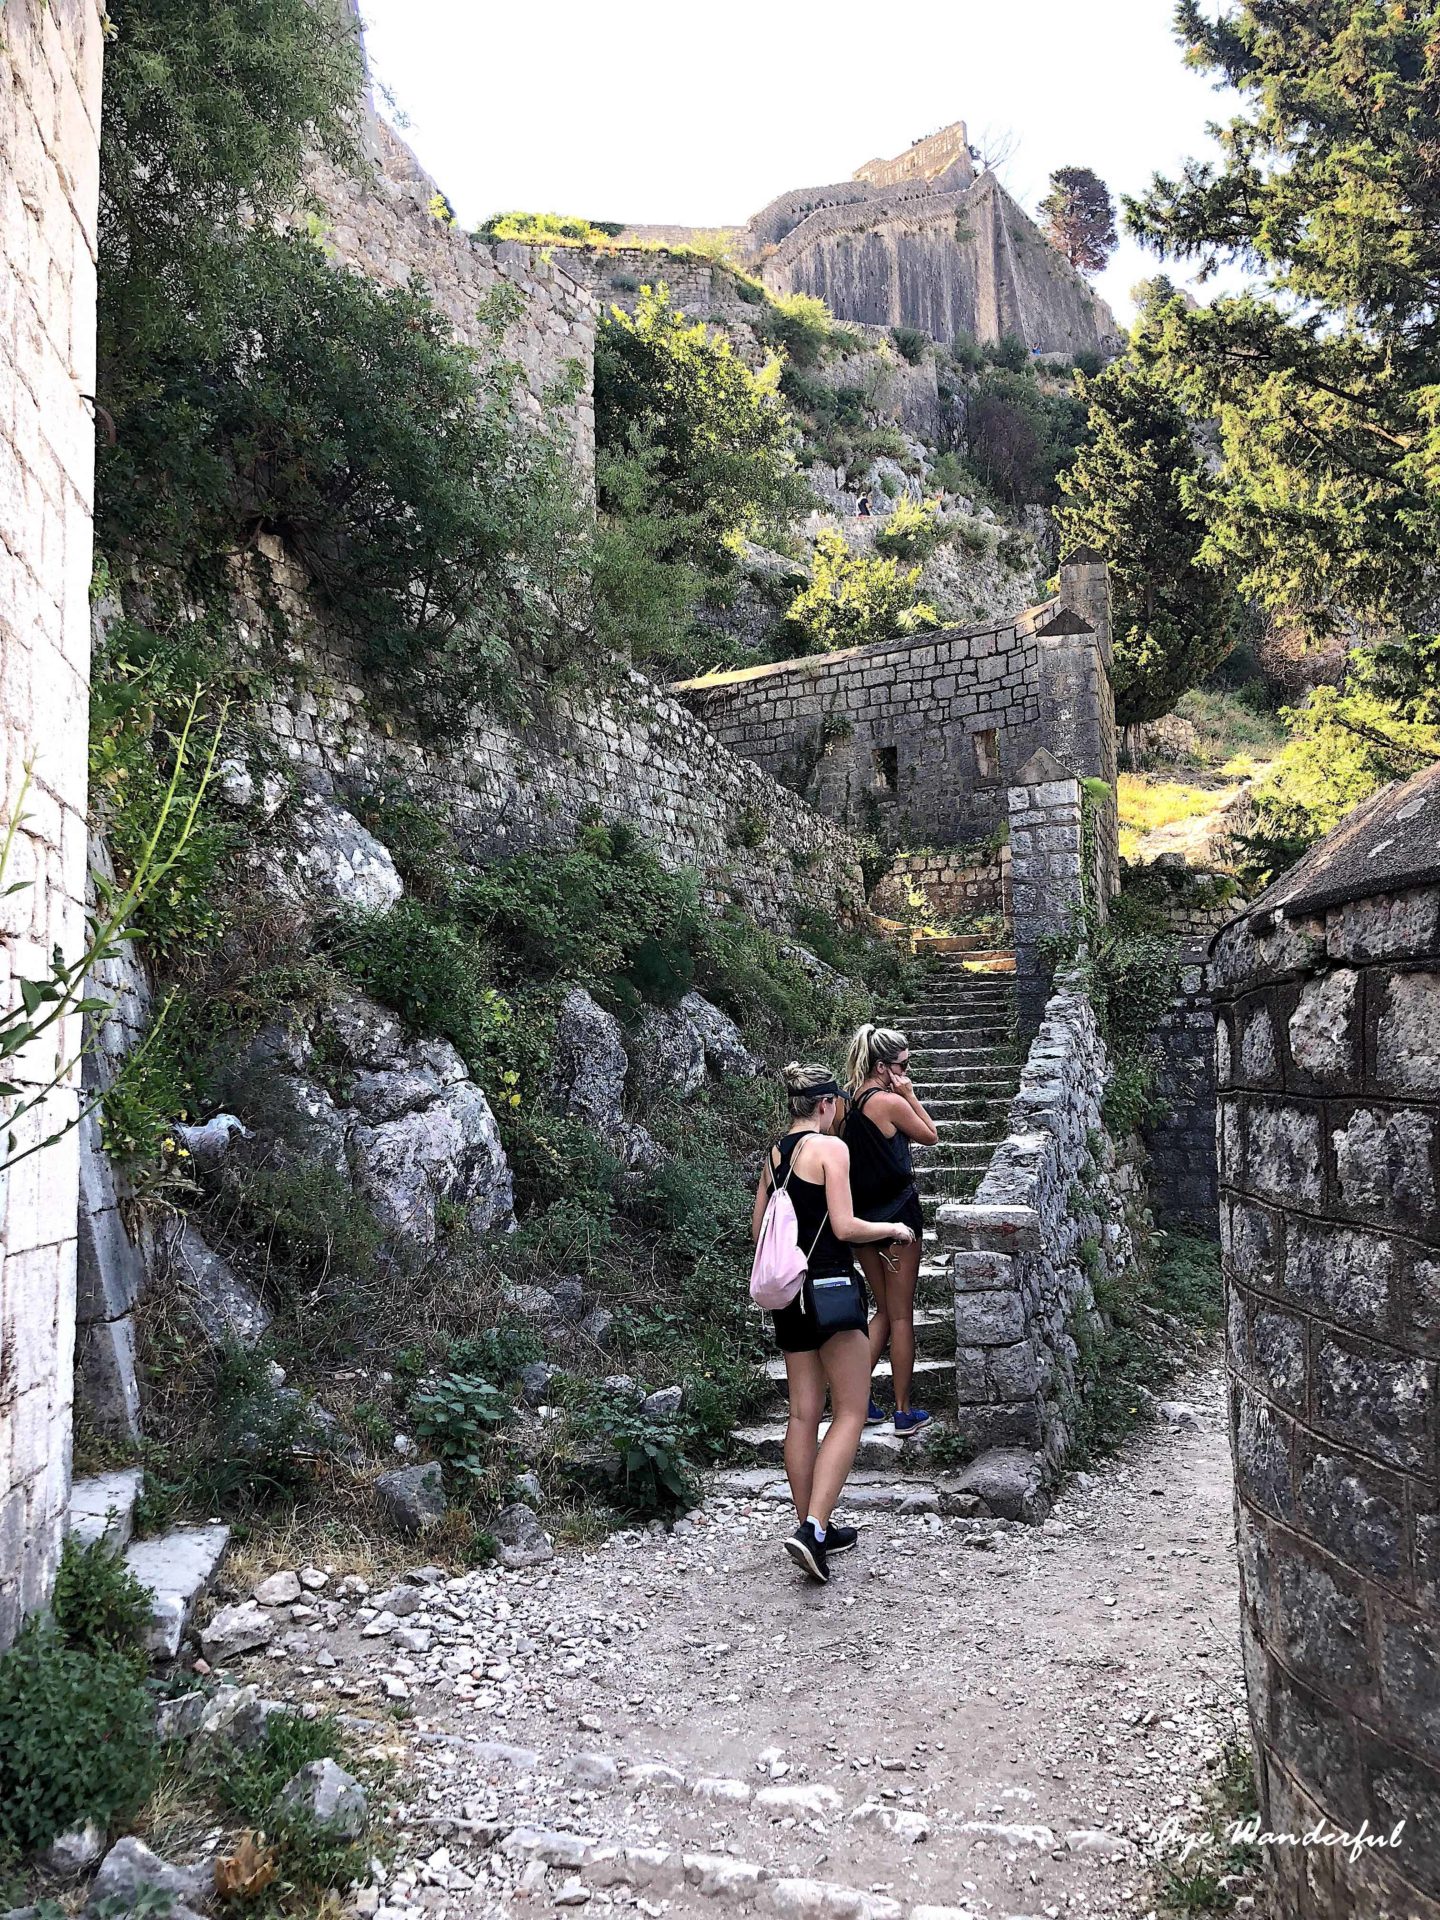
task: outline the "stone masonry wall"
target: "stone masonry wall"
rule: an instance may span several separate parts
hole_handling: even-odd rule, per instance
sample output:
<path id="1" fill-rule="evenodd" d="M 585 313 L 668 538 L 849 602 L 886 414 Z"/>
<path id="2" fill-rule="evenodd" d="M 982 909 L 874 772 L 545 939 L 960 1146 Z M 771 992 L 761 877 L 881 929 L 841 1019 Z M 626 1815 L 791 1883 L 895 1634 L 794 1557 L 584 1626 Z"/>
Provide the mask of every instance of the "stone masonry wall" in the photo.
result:
<path id="1" fill-rule="evenodd" d="M 1002 844 L 989 860 L 978 861 L 964 849 L 930 849 L 898 856 L 872 896 L 872 905 L 879 913 L 898 914 L 907 908 L 912 894 L 918 893 L 931 920 L 959 924 L 983 915 L 1004 922 L 1000 945 L 1008 939 L 1011 910 L 1011 856 L 1008 844 Z"/>
<path id="2" fill-rule="evenodd" d="M 1353 1833 L 1364 1824 L 1401 1844 L 1351 1860 L 1337 1847 L 1270 1849 L 1284 1920 L 1435 1920 L 1440 1912 L 1440 1428 L 1436 1399 L 1440 1324 L 1440 767 L 1371 801 L 1217 938 L 1212 949 L 1221 1112 L 1221 1201 L 1246 1674 L 1265 1826 L 1301 1834 L 1320 1819 Z"/>
<path id="3" fill-rule="evenodd" d="M 1001 627 L 955 629 L 705 678 L 674 689 L 724 742 L 803 794 L 816 808 L 854 830 L 876 833 L 891 848 L 918 841 L 939 846 L 986 839 L 1007 817 L 1007 786 L 1037 748 L 1058 741 L 1069 773 L 1114 781 L 1113 697 L 1108 682 L 1108 592 L 1103 564 L 1085 563 L 1062 568 L 1060 595 Z"/>
<path id="4" fill-rule="evenodd" d="M 958 1429 L 975 1448 L 1020 1448 L 1037 1454 L 1053 1469 L 1067 1449 L 1077 1389 L 1077 1327 L 1100 1328 L 1094 1293 L 1096 1282 L 1129 1266 L 1134 1250 L 1122 1214 L 1120 1169 L 1100 1112 L 1108 1062 L 1092 1008 L 1080 990 L 1065 983 L 1051 998 L 1028 1054 L 1005 1140 L 998 1145 L 972 1202 L 943 1204 L 937 1215 L 937 1235 L 949 1254 L 954 1287 Z"/>
<path id="5" fill-rule="evenodd" d="M 11 0 L 4 12 L 0 75 L 0 684 L 0 768 L 5 822 L 15 817 L 27 762 L 33 773 L 5 882 L 28 884 L 0 904 L 0 1004 L 15 1005 L 19 978 L 45 976 L 54 946 L 73 958 L 83 946 L 93 424 L 84 397 L 94 392 L 95 238 L 103 10 L 96 0 Z M 58 1553 L 68 1499 L 78 1143 L 74 1130 L 0 1174 L 0 1648 L 11 1639 L 21 1616 L 45 1600 Z M 22 1057 L 15 1078 L 41 1087 L 77 1052 L 79 1019 L 71 1019 Z M 22 1147 L 46 1139 L 75 1115 L 78 1096 L 69 1082 L 18 1129 Z"/>
<path id="6" fill-rule="evenodd" d="M 858 849 L 847 833 L 807 807 L 754 764 L 731 753 L 692 713 L 636 672 L 620 674 L 609 689 L 558 691 L 521 726 L 476 715 L 461 737 L 439 752 L 398 728 L 393 714 L 374 711 L 345 644 L 313 618 L 297 573 L 271 548 L 272 585 L 294 636 L 299 675 L 288 686 L 282 676 L 256 711 L 258 719 L 306 785 L 318 790 L 365 791 L 397 778 L 441 811 L 472 858 L 568 843 L 586 808 L 635 824 L 669 865 L 695 867 L 711 905 L 739 900 L 760 923 L 787 929 L 797 908 L 811 905 L 849 922 L 865 911 Z"/>
<path id="7" fill-rule="evenodd" d="M 1213 1007 L 1208 985 L 1205 942 L 1192 939 L 1181 944 L 1179 988 L 1159 1024 L 1156 1093 L 1163 1110 L 1159 1118 L 1146 1122 L 1140 1129 L 1149 1155 L 1148 1175 L 1153 1209 L 1158 1222 L 1213 1237 L 1218 1231 L 1218 1183 L 1214 1149 L 1216 1113 Z"/>
<path id="8" fill-rule="evenodd" d="M 1111 311 L 988 173 L 971 186 L 945 192 L 896 186 L 862 200 L 821 204 L 784 233 L 762 267 L 764 282 L 775 292 L 807 292 L 823 298 L 841 321 L 913 326 L 947 344 L 962 330 L 985 342 L 1014 333 L 1035 353 L 1072 355 L 1081 350 L 1114 351 L 1120 342 Z"/>
<path id="9" fill-rule="evenodd" d="M 387 285 L 402 286 L 417 274 L 465 343 L 488 352 L 489 336 L 477 317 L 495 288 L 510 285 L 523 296 L 522 313 L 504 336 L 502 352 L 522 369 L 518 398 L 531 415 L 558 421 L 569 428 L 583 472 L 594 471 L 593 359 L 598 306 L 592 292 L 565 265 L 561 251 L 506 242 L 490 247 L 431 210 L 437 187 L 397 135 L 382 120 L 369 122 L 375 167 L 370 179 L 352 178 L 320 158 L 311 164 L 309 185 L 328 217 L 324 243 L 333 259 Z M 574 396 L 562 407 L 546 397 L 573 380 Z"/>

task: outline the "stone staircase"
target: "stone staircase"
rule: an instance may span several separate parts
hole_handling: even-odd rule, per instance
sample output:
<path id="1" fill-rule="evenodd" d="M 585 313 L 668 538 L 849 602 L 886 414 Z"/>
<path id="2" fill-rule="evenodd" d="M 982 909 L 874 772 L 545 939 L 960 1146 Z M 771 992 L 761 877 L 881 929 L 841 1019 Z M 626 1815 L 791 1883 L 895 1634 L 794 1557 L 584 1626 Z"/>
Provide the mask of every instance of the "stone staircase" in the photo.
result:
<path id="1" fill-rule="evenodd" d="M 912 1005 L 884 1013 L 883 1023 L 903 1030 L 911 1043 L 915 1089 L 935 1120 L 941 1138 L 935 1147 L 915 1149 L 916 1180 L 928 1225 L 942 1202 L 971 1196 L 1004 1129 L 1009 1105 L 1018 1087 L 1020 1071 L 1013 1037 L 1015 1014 L 1013 973 L 972 970 L 976 955 L 940 942 L 929 957 L 923 988 Z M 927 1240 L 917 1296 L 915 1402 L 936 1416 L 931 1426 L 909 1440 L 897 1436 L 891 1423 L 865 1430 L 847 1496 L 849 1505 L 903 1506 L 915 1496 L 894 1485 L 895 1475 L 923 1466 L 930 1446 L 955 1404 L 954 1313 L 948 1269 L 938 1249 Z M 784 1361 L 777 1353 L 765 1365 L 774 1393 L 762 1420 L 735 1430 L 733 1451 L 742 1471 L 731 1483 L 748 1492 L 769 1493 L 774 1476 L 757 1471 L 781 1465 L 787 1405 Z M 875 1370 L 876 1397 L 882 1405 L 890 1400 L 890 1362 L 886 1356 Z M 983 959 L 992 966 L 1008 957 L 986 954 Z M 935 1510 L 947 1510 L 941 1488 Z"/>
<path id="2" fill-rule="evenodd" d="M 153 1539 L 134 1540 L 134 1511 L 141 1493 L 142 1473 L 136 1466 L 76 1479 L 72 1488 L 66 1531 L 84 1547 L 101 1540 L 124 1553 L 127 1568 L 152 1594 L 152 1613 L 147 1645 L 155 1660 L 175 1659 L 195 1606 L 211 1582 L 228 1544 L 230 1528 L 219 1524 L 178 1527 Z"/>

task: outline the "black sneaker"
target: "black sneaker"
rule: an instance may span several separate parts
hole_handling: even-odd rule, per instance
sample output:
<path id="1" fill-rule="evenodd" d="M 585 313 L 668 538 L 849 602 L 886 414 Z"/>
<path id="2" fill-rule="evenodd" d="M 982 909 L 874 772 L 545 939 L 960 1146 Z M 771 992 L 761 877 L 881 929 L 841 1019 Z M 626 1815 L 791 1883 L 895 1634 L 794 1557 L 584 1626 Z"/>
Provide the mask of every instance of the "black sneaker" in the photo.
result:
<path id="1" fill-rule="evenodd" d="M 811 1525 L 807 1520 L 783 1543 L 785 1550 L 802 1570 L 819 1583 L 828 1583 L 827 1545 L 819 1542 Z"/>
<path id="2" fill-rule="evenodd" d="M 848 1526 L 832 1523 L 827 1527 L 824 1545 L 827 1558 L 854 1549 L 858 1541 L 858 1530 Z"/>

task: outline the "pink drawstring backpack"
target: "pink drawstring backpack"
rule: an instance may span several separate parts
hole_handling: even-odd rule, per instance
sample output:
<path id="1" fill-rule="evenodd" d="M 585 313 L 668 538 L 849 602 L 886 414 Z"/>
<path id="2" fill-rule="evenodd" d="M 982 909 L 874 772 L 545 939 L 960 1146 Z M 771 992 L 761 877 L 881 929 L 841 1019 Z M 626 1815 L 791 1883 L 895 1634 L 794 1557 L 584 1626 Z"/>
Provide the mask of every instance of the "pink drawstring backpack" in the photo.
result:
<path id="1" fill-rule="evenodd" d="M 801 1291 L 808 1269 L 808 1255 L 800 1248 L 798 1222 L 793 1202 L 786 1191 L 793 1166 L 793 1159 L 783 1182 L 773 1189 L 763 1217 L 752 1264 L 749 1296 L 764 1311 L 773 1312 L 792 1304 Z"/>

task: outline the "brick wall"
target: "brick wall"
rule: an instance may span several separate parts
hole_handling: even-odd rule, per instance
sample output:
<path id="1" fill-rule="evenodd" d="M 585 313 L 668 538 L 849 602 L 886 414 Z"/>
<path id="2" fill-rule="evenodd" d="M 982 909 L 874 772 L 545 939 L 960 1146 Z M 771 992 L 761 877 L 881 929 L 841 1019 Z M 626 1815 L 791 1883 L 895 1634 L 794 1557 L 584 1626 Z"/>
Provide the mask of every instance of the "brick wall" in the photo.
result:
<path id="1" fill-rule="evenodd" d="M 30 883 L 0 903 L 0 991 L 8 1008 L 18 1000 L 17 977 L 45 975 L 53 946 L 74 957 L 83 943 L 93 424 L 82 396 L 94 393 L 95 240 L 102 12 L 95 0 L 10 0 L 4 11 L 0 87 L 0 701 L 0 756 L 6 821 L 14 817 L 27 760 L 33 775 L 7 881 Z M 0 1174 L 0 1646 L 11 1638 L 21 1615 L 43 1601 L 55 1563 L 68 1497 L 77 1181 L 74 1131 Z M 44 1086 L 79 1045 L 73 1019 L 22 1058 L 17 1078 Z M 68 1084 L 19 1129 L 21 1146 L 46 1139 L 76 1113 L 76 1090 Z"/>
<path id="2" fill-rule="evenodd" d="M 972 849 L 931 849 L 899 855 L 872 896 L 872 905 L 878 913 L 903 916 L 917 893 L 931 922 L 963 925 L 981 916 L 1004 923 L 996 944 L 1004 945 L 1008 941 L 1011 910 L 1011 856 L 1008 844 L 1002 843 L 990 858 L 976 860 Z"/>
<path id="3" fill-rule="evenodd" d="M 1212 949 L 1221 1119 L 1221 1210 L 1242 1596 L 1242 1638 L 1265 1826 L 1298 1834 L 1321 1819 L 1354 1833 L 1364 1822 L 1387 1837 L 1402 1820 L 1401 1846 L 1349 1858 L 1338 1847 L 1271 1848 L 1281 1916 L 1325 1920 L 1355 1915 L 1430 1920 L 1440 1915 L 1440 1432 L 1435 1393 L 1440 1319 L 1440 767 L 1378 796 L 1217 938 Z"/>

